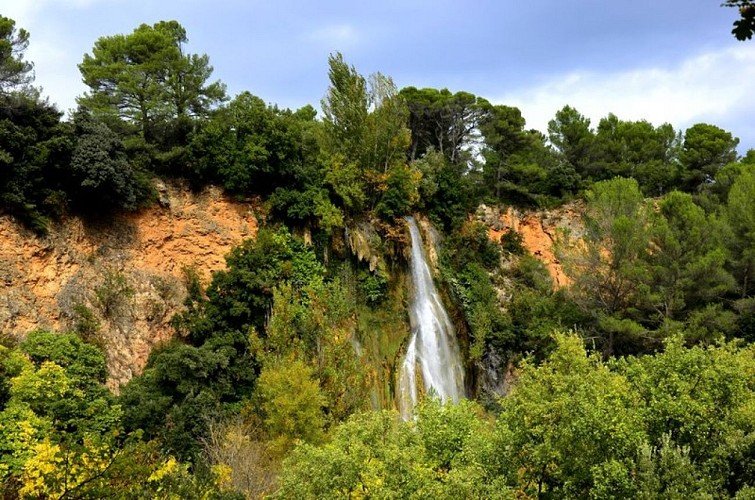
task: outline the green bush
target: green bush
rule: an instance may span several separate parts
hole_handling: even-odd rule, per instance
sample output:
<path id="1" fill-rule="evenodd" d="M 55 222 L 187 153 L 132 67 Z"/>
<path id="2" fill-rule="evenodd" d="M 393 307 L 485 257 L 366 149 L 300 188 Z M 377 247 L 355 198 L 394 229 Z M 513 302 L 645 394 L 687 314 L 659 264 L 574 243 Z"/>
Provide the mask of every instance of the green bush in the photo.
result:
<path id="1" fill-rule="evenodd" d="M 118 271 L 112 270 L 106 270 L 102 283 L 94 288 L 95 296 L 102 313 L 105 318 L 112 320 L 120 319 L 129 312 L 129 303 L 134 294 L 134 289 L 129 285 L 128 280 L 125 275 Z"/>
<path id="2" fill-rule="evenodd" d="M 523 238 L 521 234 L 515 231 L 511 230 L 503 234 L 500 239 L 500 242 L 503 250 L 509 253 L 516 255 L 524 255 L 525 249 L 523 246 Z"/>
<path id="3" fill-rule="evenodd" d="M 364 298 L 365 302 L 371 306 L 376 306 L 380 304 L 385 300 L 388 289 L 388 282 L 387 277 L 384 271 L 378 270 L 373 272 L 363 269 L 358 272 L 358 284 L 360 293 Z"/>

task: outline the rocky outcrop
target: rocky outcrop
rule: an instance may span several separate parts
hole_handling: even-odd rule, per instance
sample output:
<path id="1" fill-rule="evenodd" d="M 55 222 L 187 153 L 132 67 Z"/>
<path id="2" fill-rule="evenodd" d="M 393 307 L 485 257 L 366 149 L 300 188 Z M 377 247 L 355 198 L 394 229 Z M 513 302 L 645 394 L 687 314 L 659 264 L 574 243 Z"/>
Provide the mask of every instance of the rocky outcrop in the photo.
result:
<path id="1" fill-rule="evenodd" d="M 567 231 L 573 236 L 578 237 L 582 234 L 581 218 L 584 208 L 580 202 L 573 202 L 557 209 L 533 212 L 529 211 L 523 211 L 510 207 L 504 209 L 482 205 L 478 208 L 478 217 L 488 226 L 490 238 L 497 242 L 509 231 L 514 231 L 521 235 L 523 246 L 546 266 L 552 278 L 556 288 L 567 286 L 569 281 L 554 251 L 554 245 L 559 231 Z"/>
<path id="2" fill-rule="evenodd" d="M 379 267 L 383 265 L 383 257 L 381 247 L 382 241 L 374 225 L 368 221 L 361 221 L 345 228 L 345 238 L 346 244 L 351 254 L 359 260 L 367 263 L 370 271 L 374 271 Z"/>
<path id="3" fill-rule="evenodd" d="M 39 237 L 20 226 L 8 217 L 0 217 L 0 333 L 21 338 L 34 329 L 79 330 L 93 336 L 106 347 L 110 377 L 109 386 L 114 389 L 141 371 L 153 346 L 174 335 L 168 321 L 181 308 L 186 292 L 184 276 L 186 269 L 192 269 L 206 284 L 214 271 L 225 267 L 225 254 L 244 238 L 253 236 L 258 228 L 251 204 L 234 202 L 213 187 L 196 195 L 178 187 L 160 186 L 160 206 L 94 223 L 71 218 L 52 228 L 48 235 Z"/>

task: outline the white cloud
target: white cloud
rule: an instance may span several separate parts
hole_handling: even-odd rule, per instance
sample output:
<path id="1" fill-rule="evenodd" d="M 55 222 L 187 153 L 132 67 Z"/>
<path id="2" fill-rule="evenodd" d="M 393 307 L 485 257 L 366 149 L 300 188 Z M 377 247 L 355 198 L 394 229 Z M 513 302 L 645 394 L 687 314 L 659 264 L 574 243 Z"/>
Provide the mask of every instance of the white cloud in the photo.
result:
<path id="1" fill-rule="evenodd" d="M 655 68 L 642 68 L 605 74 L 594 72 L 580 72 L 558 75 L 535 87 L 512 92 L 501 96 L 493 101 L 518 106 L 527 120 L 527 126 L 545 132 L 556 111 L 568 104 L 591 119 L 593 125 L 610 112 L 625 120 L 645 119 L 657 125 L 668 121 L 677 128 L 683 128 L 697 122 L 707 122 L 723 126 L 741 122 L 741 130 L 729 129 L 736 135 L 752 131 L 750 117 L 755 115 L 755 45 L 743 44 L 726 49 L 694 55 L 669 69 Z M 742 137 L 744 143 L 755 144 L 755 137 Z"/>
<path id="2" fill-rule="evenodd" d="M 326 26 L 316 30 L 309 35 L 309 39 L 313 41 L 322 43 L 329 46 L 336 46 L 340 47 L 354 44 L 358 41 L 359 37 L 355 28 L 348 24 L 339 24 L 335 25 Z"/>
<path id="3" fill-rule="evenodd" d="M 71 9 L 85 9 L 97 3 L 105 3 L 112 0 L 18 0 L 8 2 L 8 5 L 3 6 L 3 15 L 17 21 L 17 26 L 28 27 L 28 24 L 32 23 L 36 15 L 44 9 L 56 8 Z"/>
<path id="4" fill-rule="evenodd" d="M 29 47 L 27 58 L 35 63 L 35 85 L 42 87 L 42 94 L 49 97 L 51 102 L 56 104 L 59 110 L 66 111 L 76 108 L 75 97 L 84 93 L 86 88 L 82 82 L 77 64 L 81 62 L 81 56 L 73 53 L 64 46 L 50 43 L 46 41 L 38 41 Z"/>

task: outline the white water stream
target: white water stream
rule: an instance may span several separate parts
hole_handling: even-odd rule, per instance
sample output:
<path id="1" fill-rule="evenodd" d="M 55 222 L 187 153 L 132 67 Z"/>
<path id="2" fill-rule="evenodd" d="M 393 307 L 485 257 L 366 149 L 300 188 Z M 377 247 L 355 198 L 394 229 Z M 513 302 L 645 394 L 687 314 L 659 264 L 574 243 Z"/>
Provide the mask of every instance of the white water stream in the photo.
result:
<path id="1" fill-rule="evenodd" d="M 432 276 L 424 254 L 421 236 L 413 217 L 408 217 L 407 221 L 409 225 L 412 243 L 411 270 L 414 292 L 410 307 L 411 336 L 401 368 L 399 378 L 399 409 L 404 420 L 411 418 L 414 407 L 418 401 L 418 393 L 421 387 L 427 393 L 433 392 L 444 401 L 450 400 L 456 403 L 464 394 L 463 368 L 454 329 L 435 287 Z M 421 381 L 417 377 L 418 368 L 421 375 Z"/>

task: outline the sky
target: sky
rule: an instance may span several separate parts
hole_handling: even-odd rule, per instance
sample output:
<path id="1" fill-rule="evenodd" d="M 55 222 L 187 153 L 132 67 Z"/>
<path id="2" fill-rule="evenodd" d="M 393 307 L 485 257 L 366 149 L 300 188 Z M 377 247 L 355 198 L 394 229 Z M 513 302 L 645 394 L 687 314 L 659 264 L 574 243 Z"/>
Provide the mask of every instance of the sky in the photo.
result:
<path id="1" fill-rule="evenodd" d="M 335 1 L 251 0 L 0 0 L 0 14 L 15 20 L 32 34 L 26 58 L 35 63 L 36 83 L 61 110 L 76 108 L 75 99 L 86 91 L 77 66 L 99 37 L 132 32 L 139 24 L 175 19 L 186 28 L 189 40 L 185 51 L 208 55 L 215 70 L 212 77 L 225 83 L 231 96 L 247 90 L 270 103 L 293 109 L 310 103 L 317 108 L 328 87 L 327 56 L 337 50 L 365 76 L 378 71 L 393 78 L 397 86 L 429 87 L 471 92 L 495 103 L 519 107 L 529 127 L 546 132 L 547 124 L 564 105 L 570 105 L 592 120 L 593 127 L 610 112 L 625 120 L 647 120 L 656 125 L 669 122 L 679 131 L 701 122 L 715 124 L 740 138 L 739 153 L 755 147 L 755 40 L 739 43 L 730 32 L 738 12 L 720 6 L 723 0 L 432 0 Z"/>

